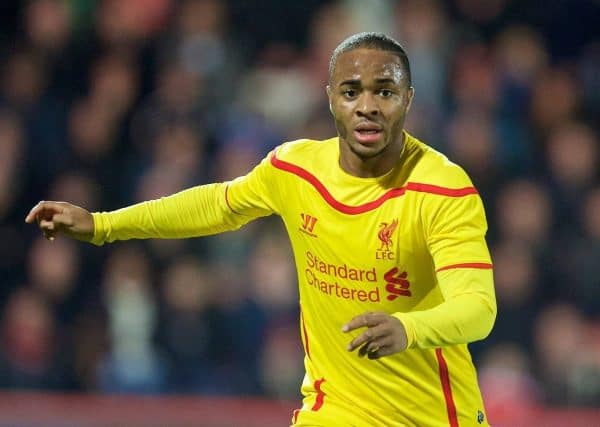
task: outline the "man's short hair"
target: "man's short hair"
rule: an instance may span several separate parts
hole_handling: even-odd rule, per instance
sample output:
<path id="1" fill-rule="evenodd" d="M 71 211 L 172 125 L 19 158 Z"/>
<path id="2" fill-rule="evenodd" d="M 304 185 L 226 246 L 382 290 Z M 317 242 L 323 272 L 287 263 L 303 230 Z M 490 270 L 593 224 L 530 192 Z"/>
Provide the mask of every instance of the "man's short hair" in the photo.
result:
<path id="1" fill-rule="evenodd" d="M 342 53 L 359 48 L 363 48 L 374 49 L 393 53 L 398 56 L 405 71 L 408 79 L 408 83 L 410 86 L 412 81 L 411 76 L 409 60 L 407 55 L 400 43 L 394 39 L 382 33 L 372 32 L 364 32 L 350 36 L 340 43 L 334 50 L 329 63 L 329 79 L 331 80 L 332 74 L 338 58 Z"/>

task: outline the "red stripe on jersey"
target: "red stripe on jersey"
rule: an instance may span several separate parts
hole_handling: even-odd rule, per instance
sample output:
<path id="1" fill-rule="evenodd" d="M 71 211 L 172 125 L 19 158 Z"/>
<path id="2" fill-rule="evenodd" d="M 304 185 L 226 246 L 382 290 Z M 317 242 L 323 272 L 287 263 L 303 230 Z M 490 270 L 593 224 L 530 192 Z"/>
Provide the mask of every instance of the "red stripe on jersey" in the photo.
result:
<path id="1" fill-rule="evenodd" d="M 298 409 L 297 409 L 293 411 L 293 416 L 292 421 L 294 425 L 297 421 L 300 410 Z"/>
<path id="2" fill-rule="evenodd" d="M 323 406 L 325 394 L 321 389 L 321 385 L 325 380 L 326 379 L 322 378 L 314 382 L 314 388 L 316 389 L 317 393 L 316 399 L 314 404 L 312 408 L 310 409 L 313 411 L 317 411 Z"/>
<path id="3" fill-rule="evenodd" d="M 446 196 L 451 197 L 462 197 L 468 195 L 474 194 L 478 194 L 477 190 L 473 187 L 467 187 L 456 189 L 421 183 L 409 182 L 407 184 L 407 189 L 411 191 L 419 192 L 423 192 L 433 194 Z"/>
<path id="4" fill-rule="evenodd" d="M 302 309 L 300 311 L 300 317 L 302 325 L 304 340 L 304 344 L 306 353 L 310 360 L 310 354 L 308 336 L 304 320 Z"/>
<path id="5" fill-rule="evenodd" d="M 227 205 L 231 211 L 237 214 L 237 213 L 232 207 L 229 202 L 228 197 L 228 195 L 229 185 L 226 185 L 225 192 L 225 200 Z"/>
<path id="6" fill-rule="evenodd" d="M 352 215 L 364 213 L 377 208 L 390 199 L 402 196 L 408 191 L 422 192 L 452 197 L 460 197 L 473 194 L 478 194 L 474 187 L 467 187 L 458 189 L 454 189 L 427 184 L 410 182 L 405 186 L 397 188 L 392 188 L 375 200 L 356 206 L 352 206 L 342 203 L 335 199 L 320 180 L 311 173 L 301 167 L 285 161 L 278 159 L 275 152 L 270 159 L 273 166 L 279 169 L 296 175 L 308 182 L 314 187 L 331 207 L 343 213 Z"/>
<path id="7" fill-rule="evenodd" d="M 463 263 L 459 264 L 455 264 L 442 267 L 436 270 L 436 272 L 438 272 L 451 269 L 462 268 L 486 269 L 492 269 L 493 265 L 490 263 Z"/>
<path id="8" fill-rule="evenodd" d="M 459 427 L 455 404 L 453 399 L 448 369 L 447 364 L 440 348 L 436 348 L 436 355 L 439 367 L 439 373 L 443 391 L 445 400 L 450 427 Z"/>

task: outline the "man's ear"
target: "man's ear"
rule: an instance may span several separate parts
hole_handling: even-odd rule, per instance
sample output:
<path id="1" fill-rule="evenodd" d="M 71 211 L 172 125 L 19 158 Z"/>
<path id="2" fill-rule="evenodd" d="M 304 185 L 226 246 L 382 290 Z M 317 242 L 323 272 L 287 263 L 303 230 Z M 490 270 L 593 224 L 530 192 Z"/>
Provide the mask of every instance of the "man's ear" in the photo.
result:
<path id="1" fill-rule="evenodd" d="M 408 90 L 408 98 L 406 110 L 406 114 L 409 111 L 412 104 L 412 102 L 414 95 L 415 92 L 414 87 L 410 86 Z"/>
<path id="2" fill-rule="evenodd" d="M 326 87 L 326 91 L 328 98 L 329 105 L 329 109 L 333 116 L 332 100 L 331 97 L 331 88 L 328 84 Z"/>

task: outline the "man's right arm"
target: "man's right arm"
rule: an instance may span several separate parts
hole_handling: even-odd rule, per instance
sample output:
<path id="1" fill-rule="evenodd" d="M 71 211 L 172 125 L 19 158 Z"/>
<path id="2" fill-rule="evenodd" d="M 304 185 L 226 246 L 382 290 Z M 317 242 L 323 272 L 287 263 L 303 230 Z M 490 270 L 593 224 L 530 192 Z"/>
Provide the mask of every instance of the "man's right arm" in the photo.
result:
<path id="1" fill-rule="evenodd" d="M 226 196 L 228 183 L 217 183 L 193 187 L 170 196 L 140 203 L 111 212 L 96 212 L 92 214 L 94 222 L 94 232 L 91 242 L 97 245 L 118 240 L 153 238 L 186 238 L 213 234 L 238 229 L 254 217 L 235 214 L 227 205 Z"/>
<path id="2" fill-rule="evenodd" d="M 276 212 L 276 187 L 270 174 L 272 168 L 268 159 L 265 159 L 249 173 L 230 182 L 197 186 L 163 198 L 143 202 L 114 211 L 90 213 L 84 209 L 64 202 L 41 202 L 33 208 L 26 218 L 26 222 L 30 223 L 36 220 L 47 238 L 53 239 L 56 234 L 63 233 L 71 237 L 99 245 L 117 240 L 156 238 L 181 238 L 203 236 L 237 229 L 255 218 L 269 215 Z"/>

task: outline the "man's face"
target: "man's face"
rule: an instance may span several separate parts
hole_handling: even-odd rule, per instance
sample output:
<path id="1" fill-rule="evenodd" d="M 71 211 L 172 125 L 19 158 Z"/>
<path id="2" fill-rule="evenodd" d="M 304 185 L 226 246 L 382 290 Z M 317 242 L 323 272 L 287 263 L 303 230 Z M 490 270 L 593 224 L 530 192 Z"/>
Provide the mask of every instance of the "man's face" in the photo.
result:
<path id="1" fill-rule="evenodd" d="M 353 154 L 361 160 L 367 160 L 389 152 L 393 153 L 394 148 L 400 148 L 402 143 L 402 131 L 406 114 L 410 106 L 414 91 L 408 84 L 408 78 L 399 58 L 394 53 L 366 48 L 358 48 L 341 54 L 338 58 L 332 74 L 330 84 L 327 88 L 331 109 L 341 141 L 342 156 Z"/>

